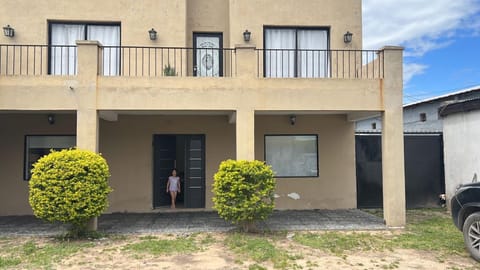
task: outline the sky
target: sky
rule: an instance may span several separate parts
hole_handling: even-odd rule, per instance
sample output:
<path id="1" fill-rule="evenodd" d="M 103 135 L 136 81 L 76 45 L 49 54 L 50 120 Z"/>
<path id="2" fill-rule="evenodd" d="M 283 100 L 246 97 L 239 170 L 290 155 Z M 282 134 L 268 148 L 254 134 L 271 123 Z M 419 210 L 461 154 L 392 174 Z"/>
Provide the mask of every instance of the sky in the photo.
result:
<path id="1" fill-rule="evenodd" d="M 363 16 L 363 49 L 378 49 L 386 45 L 404 46 L 404 104 L 410 103 L 460 90 L 474 86 L 480 85 L 480 0 L 362 0 Z"/>

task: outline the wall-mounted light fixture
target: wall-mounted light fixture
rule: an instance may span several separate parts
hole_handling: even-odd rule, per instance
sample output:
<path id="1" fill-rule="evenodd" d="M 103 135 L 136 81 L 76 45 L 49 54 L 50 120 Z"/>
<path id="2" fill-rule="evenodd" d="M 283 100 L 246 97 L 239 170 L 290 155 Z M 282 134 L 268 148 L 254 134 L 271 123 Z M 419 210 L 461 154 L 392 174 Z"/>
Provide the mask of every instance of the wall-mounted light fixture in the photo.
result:
<path id="1" fill-rule="evenodd" d="M 14 35 L 14 29 L 9 25 L 3 27 L 4 35 L 8 37 L 13 37 Z"/>
<path id="2" fill-rule="evenodd" d="M 296 121 L 296 115 L 291 115 L 290 118 L 290 123 L 292 126 L 295 125 Z"/>
<path id="3" fill-rule="evenodd" d="M 51 126 L 52 125 L 55 123 L 55 116 L 53 114 L 49 114 L 47 117 L 48 122 Z"/>
<path id="4" fill-rule="evenodd" d="M 243 33 L 243 37 L 245 42 L 249 42 L 251 37 L 251 32 L 247 30 L 246 29 Z"/>
<path id="5" fill-rule="evenodd" d="M 345 43 L 349 43 L 353 40 L 352 39 L 353 34 L 348 31 L 344 34 L 344 41 Z"/>
<path id="6" fill-rule="evenodd" d="M 156 32 L 154 28 L 152 28 L 152 29 L 148 31 L 150 39 L 151 40 L 156 40 L 157 38 L 157 30 Z"/>

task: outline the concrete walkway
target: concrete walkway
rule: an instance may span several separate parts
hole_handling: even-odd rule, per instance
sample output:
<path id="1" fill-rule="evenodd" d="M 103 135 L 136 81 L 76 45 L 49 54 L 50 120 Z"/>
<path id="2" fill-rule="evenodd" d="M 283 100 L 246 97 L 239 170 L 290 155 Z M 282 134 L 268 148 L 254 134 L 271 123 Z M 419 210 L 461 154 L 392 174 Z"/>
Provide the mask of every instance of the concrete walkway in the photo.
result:
<path id="1" fill-rule="evenodd" d="M 158 233 L 207 232 L 220 231 L 228 231 L 236 228 L 222 219 L 214 212 L 182 212 L 166 211 L 158 213 L 134 214 L 126 214 L 120 213 L 103 215 L 98 219 L 99 231 L 110 233 L 139 233 L 143 234 Z M 266 230 L 286 230 L 290 231 L 309 230 L 382 230 L 386 229 L 382 219 L 359 210 L 353 209 L 349 210 L 297 210 L 275 211 L 267 221 L 258 223 L 258 228 Z M 66 225 L 46 223 L 32 216 L 9 216 L 0 218 L 0 235 L 55 235 L 66 231 Z"/>

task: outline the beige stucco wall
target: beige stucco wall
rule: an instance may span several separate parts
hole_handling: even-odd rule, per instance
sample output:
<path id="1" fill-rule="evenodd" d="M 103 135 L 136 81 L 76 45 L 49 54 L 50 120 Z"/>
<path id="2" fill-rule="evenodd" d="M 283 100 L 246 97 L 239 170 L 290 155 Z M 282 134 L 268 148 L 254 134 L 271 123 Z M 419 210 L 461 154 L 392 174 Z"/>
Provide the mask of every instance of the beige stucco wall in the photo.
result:
<path id="1" fill-rule="evenodd" d="M 230 48 L 229 39 L 229 8 L 228 1 L 222 0 L 187 0 L 187 25 L 186 38 L 188 47 L 193 47 L 193 32 L 215 32 L 223 33 L 223 48 Z"/>
<path id="2" fill-rule="evenodd" d="M 75 135 L 75 125 L 76 123 L 74 114 L 55 114 L 55 125 L 50 125 L 47 120 L 47 113 L 23 113 L 19 114 L 7 113 L 0 113 L 0 148 L 3 152 L 0 156 L 0 216 L 5 215 L 19 215 L 32 214 L 28 201 L 28 181 L 23 181 L 24 163 L 24 151 L 25 135 Z"/>
<path id="3" fill-rule="evenodd" d="M 289 115 L 271 116 L 260 115 L 256 117 L 255 128 L 255 158 L 264 161 L 264 134 L 301 134 L 318 135 L 318 154 L 319 176 L 312 178 L 278 178 L 276 192 L 279 197 L 276 200 L 276 209 L 321 209 L 356 208 L 355 147 L 354 123 L 346 121 L 345 115 L 296 115 L 296 125 L 291 125 L 289 121 Z M 295 200 L 287 195 L 297 193 L 300 198 Z"/>
<path id="4" fill-rule="evenodd" d="M 379 86 L 382 80 L 280 79 L 258 78 L 136 78 L 120 77 L 99 77 L 96 81 L 98 90 L 96 107 L 101 110 L 148 110 L 161 108 L 171 110 L 234 110 L 244 106 L 253 107 L 259 110 L 300 110 L 347 111 L 381 111 L 384 107 L 382 100 L 383 94 Z M 62 77 L 42 77 L 15 76 L 0 78 L 0 110 L 72 110 L 77 108 L 82 95 L 78 88 L 79 81 L 75 79 L 62 80 Z M 167 102 L 172 100 L 176 102 Z"/>
<path id="5" fill-rule="evenodd" d="M 105 77 L 99 79 L 98 108 L 107 110 L 136 109 L 148 110 L 158 108 L 173 110 L 233 110 L 244 107 L 251 107 L 257 110 L 324 110 L 338 111 L 379 110 L 383 108 L 381 91 L 379 89 L 380 80 L 373 80 L 285 79 L 251 78 L 155 78 L 149 79 L 117 77 Z"/>
<path id="6" fill-rule="evenodd" d="M 112 122 L 100 120 L 100 152 L 108 161 L 112 175 L 109 181 L 114 190 L 110 197 L 110 207 L 106 212 L 149 212 L 152 208 L 153 184 L 153 149 L 152 142 L 154 134 L 204 134 L 206 150 L 206 208 L 211 209 L 213 176 L 222 160 L 235 158 L 235 124 L 231 124 L 227 115 L 184 116 L 178 115 L 120 115 L 118 121 Z M 256 115 L 255 120 L 255 155 L 257 159 L 264 160 L 264 134 L 317 134 L 319 142 L 319 177 L 278 179 L 276 194 L 280 196 L 276 201 L 276 208 L 281 209 L 354 208 L 356 204 L 354 157 L 354 132 L 353 123 L 346 121 L 345 115 L 298 115 L 295 127 L 288 124 L 288 115 Z M 0 182 L 2 186 L 0 190 L 0 215 L 13 215 L 32 214 L 28 203 L 28 182 L 23 180 L 24 135 L 68 135 L 75 134 L 75 115 L 57 114 L 55 125 L 49 125 L 46 119 L 47 113 L 36 114 L 0 114 L 0 123 L 9 130 L 0 135 L 0 145 L 9 155 L 0 155 Z M 292 200 L 287 195 L 294 192 L 300 195 L 300 200 Z"/>
<path id="7" fill-rule="evenodd" d="M 204 134 L 206 149 L 206 207 L 211 209 L 211 188 L 213 176 L 222 160 L 235 157 L 235 124 L 229 124 L 227 115 L 207 116 L 198 116 L 120 115 L 117 122 L 100 121 L 100 152 L 108 161 L 112 175 L 109 181 L 114 190 L 109 199 L 110 207 L 106 212 L 149 212 L 152 208 L 153 148 L 152 144 L 153 134 Z M 0 122 L 2 126 L 2 131 L 0 135 L 0 146 L 4 151 L 0 158 L 0 215 L 19 215 L 32 214 L 28 201 L 28 182 L 23 180 L 24 148 L 24 135 L 75 135 L 75 115 L 56 114 L 56 121 L 54 125 L 47 124 L 47 113 L 25 114 L 11 114 L 0 114 Z"/>
<path id="8" fill-rule="evenodd" d="M 212 208 L 212 190 L 213 176 L 222 160 L 235 157 L 235 124 L 228 124 L 228 116 L 171 116 L 120 115 L 118 122 L 102 121 L 100 127 L 100 151 L 109 162 L 112 175 L 110 183 L 115 190 L 110 197 L 110 212 L 149 212 L 152 208 L 152 179 L 153 175 L 152 160 L 153 153 L 152 142 L 152 134 L 205 134 L 206 156 L 206 209 Z M 354 137 L 354 125 L 347 121 L 345 115 L 329 115 L 317 116 L 309 115 L 297 116 L 297 125 L 291 126 L 288 121 L 288 116 L 256 116 L 255 118 L 255 149 L 257 159 L 264 160 L 263 140 L 265 134 L 318 134 L 319 142 L 319 162 L 320 174 L 318 178 L 278 179 L 276 194 L 280 196 L 276 202 L 277 209 L 323 209 L 356 208 L 355 158 Z M 292 200 L 287 195 L 294 192 L 300 195 L 300 200 Z"/>
<path id="9" fill-rule="evenodd" d="M 1 35 L 0 43 L 33 44 L 48 44 L 48 20 L 55 21 L 106 22 L 121 23 L 121 45 L 166 46 L 185 46 L 186 10 L 186 4 L 185 0 L 170 1 L 166 0 L 144 0 L 140 1 L 130 0 L 76 1 L 63 1 L 53 0 L 39 1 L 19 0 L 17 1 L 4 1 L 0 10 L 0 17 L 4 24 L 10 24 L 15 30 L 15 37 L 11 39 Z M 149 39 L 148 31 L 153 27 L 158 33 L 158 38 L 155 42 Z"/>
<path id="10" fill-rule="evenodd" d="M 43 76 L 36 77 L 32 76 L 13 76 L 9 77 L 4 77 L 0 78 L 0 110 L 75 110 L 77 107 L 77 98 L 76 93 L 71 90 L 77 88 L 78 82 L 77 77 Z"/>
<path id="11" fill-rule="evenodd" d="M 115 212 L 121 211 L 138 212 L 143 212 L 152 210 L 153 150 L 152 142 L 154 134 L 204 134 L 206 150 L 206 207 L 211 208 L 211 188 L 213 176 L 222 160 L 235 157 L 235 125 L 229 123 L 226 115 L 214 116 L 179 116 L 169 115 L 165 116 L 143 115 L 134 116 L 120 115 L 117 122 L 102 121 L 100 125 L 100 151 L 109 162 L 112 176 L 110 180 L 111 185 L 115 191 L 110 196 L 110 211 Z"/>
<path id="12" fill-rule="evenodd" d="M 222 160 L 231 158 L 235 160 L 235 124 L 229 124 L 227 115 L 212 116 L 138 115 L 120 115 L 117 122 L 102 121 L 100 127 L 100 151 L 109 162 L 112 175 L 110 182 L 115 191 L 110 195 L 110 212 L 149 212 L 152 207 L 152 187 L 153 169 L 152 165 L 153 149 L 152 144 L 153 134 L 205 134 L 206 158 L 206 208 L 211 209 L 213 176 Z M 278 179 L 276 193 L 280 196 L 275 203 L 278 209 L 320 209 L 356 208 L 356 189 L 354 159 L 354 125 L 347 121 L 344 115 L 297 116 L 297 125 L 291 126 L 285 119 L 289 116 L 256 116 L 255 127 L 255 154 L 257 159 L 264 160 L 263 146 L 265 134 L 319 134 L 319 158 L 320 174 L 318 178 L 300 178 Z M 294 191 L 302 197 L 297 201 L 286 196 Z"/>
<path id="13" fill-rule="evenodd" d="M 177 0 L 173 1 L 161 0 L 145 0 L 140 2 L 132 0 L 76 1 L 66 1 L 50 0 L 34 2 L 27 0 L 5 1 L 0 10 L 0 17 L 15 29 L 15 37 L 11 39 L 0 35 L 0 43 L 35 44 L 48 44 L 48 21 L 115 22 L 121 23 L 122 45 L 165 46 L 184 46 L 191 47 L 193 31 L 224 32 L 224 46 L 229 47 L 244 43 L 242 33 L 246 28 L 252 32 L 251 44 L 256 44 L 259 48 L 263 47 L 263 26 L 275 25 L 282 26 L 315 26 L 330 27 L 331 49 L 353 48 L 360 49 L 362 44 L 361 0 L 344 0 L 302 1 L 302 5 L 296 0 Z M 348 45 L 343 44 L 343 35 L 347 30 L 354 34 L 352 43 Z M 148 31 L 153 27 L 158 33 L 158 39 L 154 41 L 149 40 Z"/>
<path id="14" fill-rule="evenodd" d="M 247 28 L 252 34 L 250 44 L 256 44 L 258 48 L 263 48 L 263 26 L 294 26 L 317 27 L 330 27 L 330 48 L 335 49 L 361 49 L 362 45 L 362 27 L 361 0 L 345 0 L 341 1 L 335 0 L 309 1 L 307 5 L 304 3 L 308 1 L 288 0 L 229 0 L 230 10 L 230 44 L 240 44 L 244 43 L 242 34 Z M 353 42 L 347 45 L 343 41 L 343 36 L 348 30 L 353 34 Z"/>

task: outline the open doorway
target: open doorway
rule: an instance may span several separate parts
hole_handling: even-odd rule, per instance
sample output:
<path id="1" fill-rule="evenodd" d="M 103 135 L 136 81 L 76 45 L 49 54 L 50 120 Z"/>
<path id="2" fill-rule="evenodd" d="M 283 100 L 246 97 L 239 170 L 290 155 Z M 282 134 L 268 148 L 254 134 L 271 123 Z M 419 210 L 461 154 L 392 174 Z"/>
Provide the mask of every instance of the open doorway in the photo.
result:
<path id="1" fill-rule="evenodd" d="M 166 191 L 167 180 L 170 175 L 173 168 L 177 168 L 177 174 L 180 178 L 181 184 L 181 193 L 178 194 L 176 204 L 178 208 L 205 208 L 205 135 L 153 135 L 153 154 L 153 208 L 170 207 L 170 196 Z"/>

